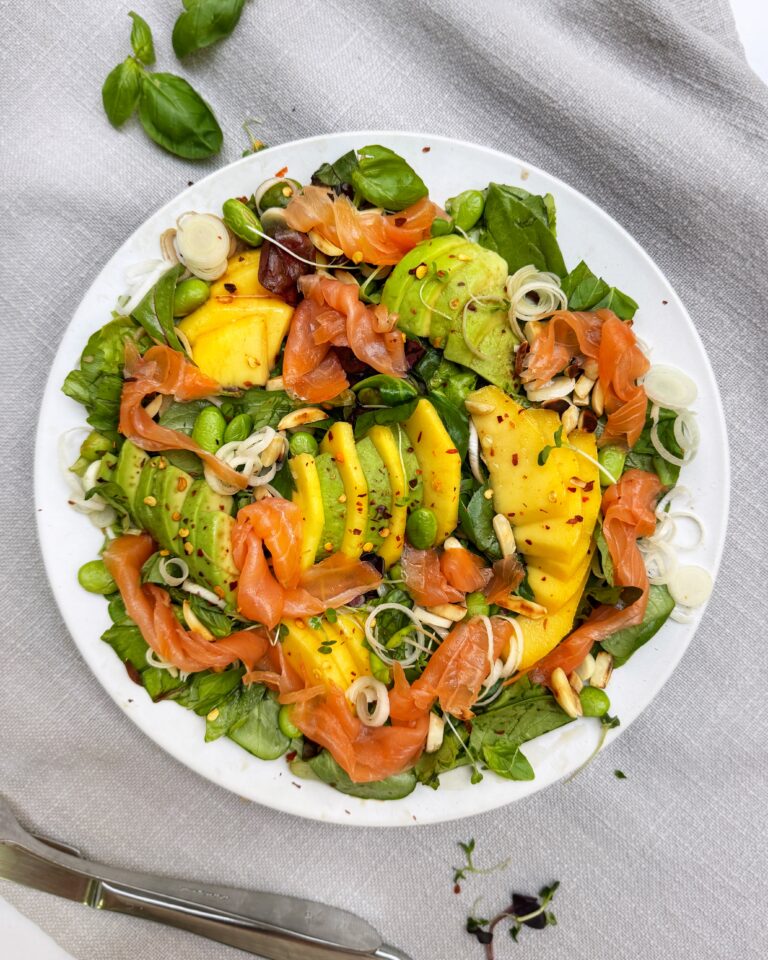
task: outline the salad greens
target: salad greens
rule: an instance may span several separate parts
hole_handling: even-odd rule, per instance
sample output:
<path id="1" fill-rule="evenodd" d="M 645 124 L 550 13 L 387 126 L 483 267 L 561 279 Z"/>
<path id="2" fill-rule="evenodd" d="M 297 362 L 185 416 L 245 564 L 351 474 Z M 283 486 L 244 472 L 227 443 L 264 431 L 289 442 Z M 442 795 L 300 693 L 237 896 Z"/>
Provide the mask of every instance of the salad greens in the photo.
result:
<path id="1" fill-rule="evenodd" d="M 174 52 L 181 59 L 196 51 L 204 48 L 229 36 L 237 26 L 246 0 L 183 0 L 185 10 L 179 16 L 174 26 L 172 37 Z"/>
<path id="2" fill-rule="evenodd" d="M 664 559 L 650 530 L 658 519 L 667 537 L 679 512 L 658 497 L 674 488 L 688 452 L 689 413 L 648 390 L 646 417 L 635 402 L 636 433 L 611 433 L 610 417 L 626 403 L 604 374 L 605 358 L 564 340 L 544 387 L 531 381 L 530 362 L 547 360 L 539 332 L 557 306 L 567 303 L 571 323 L 590 323 L 593 340 L 615 323 L 624 337 L 639 306 L 581 262 L 568 271 L 558 242 L 555 198 L 496 182 L 447 199 L 445 220 L 412 165 L 384 145 L 368 145 L 317 167 L 309 187 L 278 174 L 246 198 L 226 198 L 222 215 L 186 213 L 184 264 L 170 266 L 138 302 L 132 301 L 91 336 L 62 390 L 84 407 L 90 431 L 71 470 L 74 507 L 90 514 L 107 535 L 103 559 L 91 560 L 78 573 L 82 588 L 106 596 L 111 625 L 102 636 L 152 701 L 168 699 L 204 718 L 206 743 L 226 737 L 263 761 L 286 757 L 293 775 L 322 782 L 351 797 L 395 801 L 463 766 L 474 784 L 490 773 L 516 782 L 535 778 L 524 745 L 583 716 L 599 719 L 604 733 L 619 722 L 609 714 L 608 677 L 657 633 L 675 609 L 675 588 L 627 578 L 624 550 L 633 551 L 642 525 L 642 558 L 652 568 Z M 133 13 L 132 55 L 109 76 L 103 93 L 108 116 L 118 126 L 137 108 L 150 136 L 179 156 L 204 156 L 221 145 L 220 131 L 210 111 L 182 79 L 144 70 L 155 61 L 151 30 Z M 244 3 L 189 1 L 175 26 L 174 49 L 183 57 L 231 33 Z M 499 915 L 535 927 L 551 922 L 552 886 Z M 611 505 L 632 482 L 651 490 L 641 520 L 626 520 L 635 503 L 618 512 L 627 534 L 617 546 Z M 338 223 L 326 224 L 312 206 L 338 205 L 358 230 L 351 253 Z M 474 934 L 488 945 L 497 920 L 472 920 Z M 455 882 L 475 871 L 470 841 Z M 630 361 L 646 369 L 640 348 L 632 345 Z M 229 258 L 227 223 L 240 241 Z M 545 389 L 558 381 L 569 388 L 549 397 Z"/>

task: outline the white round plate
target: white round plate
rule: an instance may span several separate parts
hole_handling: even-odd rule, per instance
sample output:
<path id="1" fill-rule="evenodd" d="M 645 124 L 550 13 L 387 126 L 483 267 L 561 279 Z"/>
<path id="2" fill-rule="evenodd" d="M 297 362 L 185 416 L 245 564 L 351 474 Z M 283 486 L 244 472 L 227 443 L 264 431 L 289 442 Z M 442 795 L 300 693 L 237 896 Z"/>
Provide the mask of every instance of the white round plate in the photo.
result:
<path id="1" fill-rule="evenodd" d="M 421 175 L 437 202 L 470 187 L 483 187 L 492 181 L 517 185 L 537 194 L 552 192 L 558 207 L 558 238 L 567 264 L 572 267 L 583 258 L 592 270 L 631 295 L 640 304 L 635 327 L 658 361 L 678 365 L 696 380 L 700 394 L 695 409 L 704 428 L 698 458 L 683 471 L 682 483 L 692 491 L 697 509 L 707 528 L 706 540 L 691 557 L 715 575 L 724 543 L 729 493 L 729 465 L 724 415 L 712 370 L 690 317 L 662 273 L 626 231 L 592 202 L 561 181 L 509 155 L 472 144 L 430 135 L 374 131 L 321 136 L 271 148 L 240 160 L 193 185 L 148 219 L 111 258 L 86 294 L 63 337 L 50 374 L 41 409 L 37 435 L 35 496 L 42 551 L 53 592 L 73 639 L 98 680 L 131 719 L 171 755 L 205 777 L 243 797 L 303 817 L 350 824 L 392 826 L 447 821 L 496 808 L 532 794 L 577 769 L 597 744 L 598 721 L 580 720 L 524 746 L 536 772 L 535 781 L 509 782 L 487 772 L 481 784 L 471 786 L 466 768 L 445 775 L 438 791 L 420 785 L 407 799 L 387 802 L 358 800 L 335 791 L 321 783 L 304 780 L 297 791 L 285 760 L 264 763 L 224 738 L 208 745 L 203 740 L 204 720 L 170 702 L 155 704 L 130 680 L 121 661 L 99 637 L 109 624 L 105 601 L 78 588 L 76 574 L 80 565 L 96 555 L 102 539 L 86 518 L 68 508 L 66 482 L 49 468 L 57 459 L 57 445 L 62 433 L 85 422 L 82 408 L 59 391 L 65 376 L 76 364 L 89 335 L 108 320 L 118 295 L 124 292 L 126 267 L 158 256 L 158 237 L 185 210 L 220 212 L 222 202 L 232 196 L 249 195 L 262 180 L 286 167 L 288 175 L 304 183 L 321 163 L 368 144 L 381 143 L 403 155 Z M 620 735 L 660 690 L 693 638 L 702 610 L 687 625 L 670 622 L 610 680 L 612 708 L 622 724 L 608 738 Z"/>

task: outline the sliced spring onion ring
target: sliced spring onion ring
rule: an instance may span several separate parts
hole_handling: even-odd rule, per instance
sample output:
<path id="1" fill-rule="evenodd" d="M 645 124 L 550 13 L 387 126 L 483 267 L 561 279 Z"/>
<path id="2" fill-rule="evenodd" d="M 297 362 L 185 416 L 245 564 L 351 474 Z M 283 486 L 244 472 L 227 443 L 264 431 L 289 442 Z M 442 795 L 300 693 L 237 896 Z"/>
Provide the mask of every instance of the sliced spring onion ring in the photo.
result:
<path id="1" fill-rule="evenodd" d="M 560 279 L 555 273 L 539 271 L 533 264 L 522 267 L 507 279 L 505 287 L 510 304 L 509 311 L 509 323 L 516 335 L 523 339 L 519 325 L 519 321 L 539 320 L 550 315 L 558 310 L 567 308 L 567 298 L 560 286 Z M 536 293 L 537 300 L 530 298 L 531 293 Z"/>
<path id="2" fill-rule="evenodd" d="M 412 648 L 410 653 L 402 659 L 393 658 L 387 648 L 379 642 L 375 629 L 376 616 L 387 610 L 395 610 L 407 616 L 414 625 L 415 632 L 426 637 L 431 640 L 430 634 L 423 630 L 421 621 L 415 611 L 401 604 L 393 603 L 384 603 L 373 608 L 366 619 L 364 629 L 367 641 L 376 654 L 384 663 L 391 665 L 398 662 L 404 667 L 413 665 L 419 658 L 420 653 L 431 653 L 431 646 L 425 646 L 417 643 L 413 638 L 406 636 L 404 640 L 408 647 Z"/>
<path id="3" fill-rule="evenodd" d="M 648 575 L 649 584 L 656 585 L 667 584 L 670 578 L 677 568 L 678 560 L 676 552 L 672 546 L 665 541 L 651 542 L 647 540 L 642 540 L 637 543 L 643 557 Z"/>
<path id="4" fill-rule="evenodd" d="M 216 457 L 234 470 L 241 472 L 247 479 L 250 487 L 268 486 L 276 474 L 278 466 L 277 459 L 272 463 L 265 466 L 262 461 L 262 455 L 279 436 L 285 445 L 285 435 L 266 425 L 244 440 L 225 443 L 216 453 Z M 207 464 L 203 469 L 206 480 L 216 493 L 231 494 L 238 492 L 235 486 L 221 480 Z"/>
<path id="5" fill-rule="evenodd" d="M 682 606 L 689 608 L 696 608 L 706 603 L 712 593 L 713 583 L 711 574 L 704 567 L 693 565 L 680 566 L 671 573 L 667 582 L 668 589 L 675 602 Z"/>
<path id="6" fill-rule="evenodd" d="M 175 587 L 180 586 L 186 581 L 189 576 L 189 567 L 185 560 L 178 558 L 169 556 L 161 559 L 158 565 L 160 576 L 167 585 Z M 171 573 L 170 567 L 174 567 L 178 570 L 177 574 Z"/>
<path id="7" fill-rule="evenodd" d="M 647 372 L 642 384 L 648 397 L 651 402 L 667 408 L 678 411 L 690 407 L 697 398 L 698 392 L 695 382 L 679 369 L 671 366 L 654 364 Z"/>
<path id="8" fill-rule="evenodd" d="M 189 580 L 187 580 L 181 584 L 181 589 L 193 595 L 198 596 L 213 605 L 225 610 L 226 602 L 211 591 Z"/>
<path id="9" fill-rule="evenodd" d="M 472 417 L 469 422 L 468 456 L 471 472 L 478 483 L 485 484 L 485 478 L 480 464 L 479 453 L 479 436 Z"/>
<path id="10" fill-rule="evenodd" d="M 176 222 L 175 246 L 180 260 L 192 273 L 204 280 L 215 280 L 226 270 L 230 246 L 230 236 L 226 226 L 220 218 L 212 214 L 191 211 L 181 215 Z"/>
<path id="11" fill-rule="evenodd" d="M 371 676 L 360 676 L 348 688 L 345 695 L 348 701 L 354 705 L 358 717 L 365 726 L 372 727 L 379 727 L 384 725 L 390 714 L 390 706 L 388 690 L 384 683 Z M 370 710 L 371 704 L 375 704 L 374 710 Z"/>

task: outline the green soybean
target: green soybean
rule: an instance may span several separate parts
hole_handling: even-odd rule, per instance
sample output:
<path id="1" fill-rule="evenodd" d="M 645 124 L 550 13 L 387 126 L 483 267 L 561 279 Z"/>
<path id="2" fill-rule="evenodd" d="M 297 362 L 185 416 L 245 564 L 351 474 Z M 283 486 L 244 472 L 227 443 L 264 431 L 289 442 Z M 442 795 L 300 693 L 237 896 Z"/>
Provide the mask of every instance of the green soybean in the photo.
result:
<path id="1" fill-rule="evenodd" d="M 78 570 L 78 580 L 81 586 L 89 592 L 106 595 L 116 592 L 117 587 L 103 560 L 97 559 L 86 563 Z"/>
<path id="2" fill-rule="evenodd" d="M 194 423 L 191 436 L 194 441 L 205 450 L 211 453 L 215 453 L 223 443 L 227 425 L 224 417 L 216 406 L 211 405 L 203 409 L 198 415 Z"/>
<path id="3" fill-rule="evenodd" d="M 437 535 L 437 519 L 433 511 L 428 508 L 418 508 L 409 515 L 406 525 L 406 534 L 411 544 L 418 549 L 427 549 L 433 545 Z"/>
<path id="4" fill-rule="evenodd" d="M 238 237 L 253 247 L 259 247 L 263 242 L 263 227 L 258 217 L 248 206 L 241 201 L 233 198 L 226 201 L 223 205 L 223 220 L 227 227 Z"/>
<path id="5" fill-rule="evenodd" d="M 402 579 L 402 569 L 401 565 L 398 561 L 390 567 L 387 573 L 388 578 L 392 581 L 398 581 Z"/>
<path id="6" fill-rule="evenodd" d="M 283 179 L 266 190 L 259 200 L 258 207 L 261 213 L 270 208 L 282 208 L 286 207 L 297 191 L 301 190 L 301 184 L 294 180 L 287 179 Z"/>
<path id="7" fill-rule="evenodd" d="M 235 416 L 227 426 L 223 436 L 224 443 L 246 440 L 252 432 L 253 420 L 250 414 L 245 413 Z"/>
<path id="8" fill-rule="evenodd" d="M 391 682 L 391 671 L 388 665 L 384 663 L 378 655 L 370 650 L 369 657 L 371 672 L 374 678 L 387 685 Z"/>
<path id="9" fill-rule="evenodd" d="M 318 445 L 317 441 L 313 435 L 306 431 L 298 431 L 291 436 L 289 443 L 290 452 L 295 456 L 302 454 L 308 454 L 314 456 L 318 450 Z"/>
<path id="10" fill-rule="evenodd" d="M 602 717 L 610 710 L 610 700 L 607 694 L 601 689 L 595 687 L 587 686 L 581 690 L 579 695 L 584 716 L 591 717 Z"/>
<path id="11" fill-rule="evenodd" d="M 433 220 L 430 231 L 431 236 L 435 237 L 447 235 L 454 231 L 455 224 L 453 218 L 447 219 L 441 217 Z"/>
<path id="12" fill-rule="evenodd" d="M 466 232 L 476 225 L 484 212 L 485 198 L 484 194 L 478 190 L 467 190 L 446 201 L 446 211 L 453 216 L 456 227 Z"/>
<path id="13" fill-rule="evenodd" d="M 278 725 L 281 732 L 290 739 L 295 739 L 301 736 L 301 732 L 293 723 L 291 719 L 292 709 L 291 705 L 285 705 L 280 708 L 278 716 Z"/>
<path id="14" fill-rule="evenodd" d="M 466 596 L 465 602 L 466 604 L 468 617 L 477 616 L 488 616 L 490 611 L 490 607 L 484 595 L 479 592 L 472 592 Z"/>
<path id="15" fill-rule="evenodd" d="M 173 314 L 177 317 L 184 317 L 196 310 L 210 298 L 210 285 L 197 277 L 191 277 L 180 282 L 175 288 Z"/>
<path id="16" fill-rule="evenodd" d="M 609 445 L 604 447 L 599 451 L 598 460 L 600 464 L 615 480 L 619 479 L 623 471 L 627 455 L 627 451 L 617 446 Z M 610 485 L 611 481 L 601 470 L 600 479 L 601 486 L 606 486 Z"/>

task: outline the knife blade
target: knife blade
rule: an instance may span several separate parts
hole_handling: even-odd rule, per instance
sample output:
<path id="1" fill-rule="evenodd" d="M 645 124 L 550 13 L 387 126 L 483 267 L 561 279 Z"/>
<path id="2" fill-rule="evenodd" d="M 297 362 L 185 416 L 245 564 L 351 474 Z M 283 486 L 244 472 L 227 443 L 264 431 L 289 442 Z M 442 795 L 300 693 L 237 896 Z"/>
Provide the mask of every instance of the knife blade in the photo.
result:
<path id="1" fill-rule="evenodd" d="M 20 825 L 4 797 L 0 796 L 0 877 L 98 909 L 109 910 L 160 922 L 274 960 L 410 960 L 406 955 L 385 943 L 373 926 L 351 912 L 300 898 L 166 877 L 108 866 L 87 860 L 75 848 L 48 838 L 33 836 Z"/>

